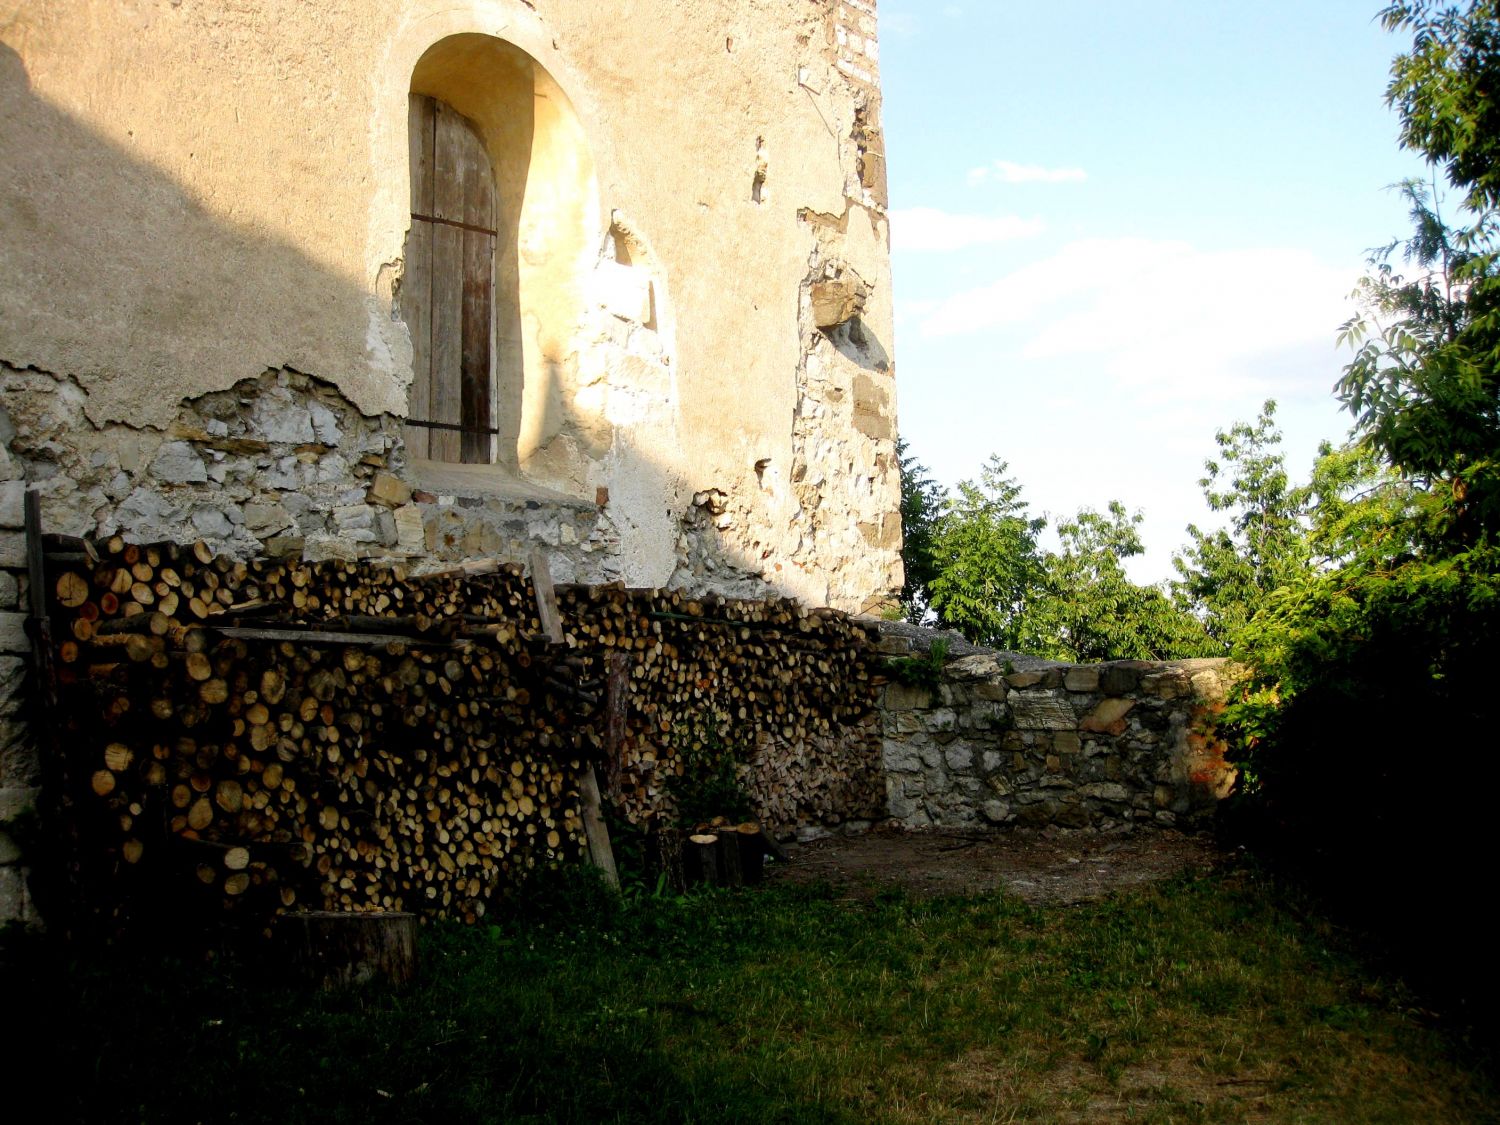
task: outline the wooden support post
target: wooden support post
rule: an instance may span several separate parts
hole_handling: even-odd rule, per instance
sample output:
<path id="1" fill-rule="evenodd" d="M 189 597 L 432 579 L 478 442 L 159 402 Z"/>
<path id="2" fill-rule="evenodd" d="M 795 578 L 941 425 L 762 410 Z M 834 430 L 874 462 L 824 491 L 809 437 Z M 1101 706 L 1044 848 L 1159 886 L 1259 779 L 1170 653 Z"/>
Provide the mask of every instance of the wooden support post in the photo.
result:
<path id="1" fill-rule="evenodd" d="M 551 644 L 558 645 L 565 643 L 551 575 L 544 553 L 537 550 L 530 553 L 529 564 L 541 627 Z"/>
<path id="2" fill-rule="evenodd" d="M 607 670 L 605 737 L 606 770 L 605 791 L 612 799 L 619 799 L 623 745 L 626 734 L 631 658 L 627 652 L 611 651 L 607 658 Z"/>
<path id="3" fill-rule="evenodd" d="M 615 889 L 619 888 L 619 877 L 612 851 L 607 827 L 603 819 L 599 788 L 594 768 L 588 765 L 580 777 L 580 792 L 583 802 L 583 822 L 591 861 L 601 872 L 606 883 Z"/>
<path id="4" fill-rule="evenodd" d="M 34 666 L 42 699 L 50 716 L 56 709 L 56 683 L 53 663 L 54 651 L 46 601 L 46 574 L 39 494 L 32 489 L 24 492 L 24 518 L 28 580 L 29 631 L 31 637 Z"/>

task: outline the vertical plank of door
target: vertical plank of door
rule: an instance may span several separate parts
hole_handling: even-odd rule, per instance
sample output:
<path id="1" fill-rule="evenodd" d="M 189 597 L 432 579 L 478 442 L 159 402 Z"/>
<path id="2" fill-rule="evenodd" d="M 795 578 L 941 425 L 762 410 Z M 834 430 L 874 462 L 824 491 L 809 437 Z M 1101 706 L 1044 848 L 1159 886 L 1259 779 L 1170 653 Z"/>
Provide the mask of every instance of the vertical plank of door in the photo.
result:
<path id="1" fill-rule="evenodd" d="M 432 252 L 431 223 L 413 217 L 408 232 L 401 289 L 401 313 L 410 333 L 413 350 L 413 380 L 409 395 L 408 416 L 429 420 L 432 376 L 431 355 L 431 258 Z M 432 215 L 433 195 L 433 157 L 435 102 L 429 97 L 414 94 L 409 96 L 409 160 L 411 183 L 410 209 L 413 214 Z M 430 431 L 424 427 L 408 426 L 404 432 L 409 457 L 424 458 L 430 457 Z"/>
<path id="2" fill-rule="evenodd" d="M 434 223 L 432 266 L 432 381 L 431 420 L 454 425 L 462 424 L 462 386 L 464 275 L 463 229 Z M 473 136 L 462 117 L 441 102 L 436 107 L 433 213 L 436 218 L 462 223 L 464 210 L 463 168 Z M 462 435 L 456 430 L 433 429 L 430 436 L 431 456 L 436 460 L 459 462 L 463 449 Z"/>
<path id="3" fill-rule="evenodd" d="M 494 320 L 492 307 L 494 235 L 467 228 L 464 232 L 464 284 L 462 383 L 462 415 L 466 426 L 485 431 L 491 426 L 491 344 Z M 494 230 L 494 180 L 488 155 L 475 135 L 464 163 L 464 222 L 470 227 Z M 486 432 L 463 434 L 463 461 L 489 464 L 492 459 L 492 436 Z"/>

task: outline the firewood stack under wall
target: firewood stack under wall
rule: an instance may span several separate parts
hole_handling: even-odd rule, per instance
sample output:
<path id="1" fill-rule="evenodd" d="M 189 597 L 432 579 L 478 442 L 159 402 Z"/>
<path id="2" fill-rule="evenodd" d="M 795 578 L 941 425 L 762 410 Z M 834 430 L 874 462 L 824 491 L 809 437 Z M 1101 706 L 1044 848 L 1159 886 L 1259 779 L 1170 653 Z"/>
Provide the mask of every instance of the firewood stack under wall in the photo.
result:
<path id="1" fill-rule="evenodd" d="M 885 798 L 872 712 L 877 674 L 866 627 L 845 615 L 778 600 L 761 602 L 692 598 L 675 591 L 560 585 L 561 645 L 544 636 L 531 583 L 519 567 L 488 562 L 419 575 L 396 563 L 216 558 L 205 546 L 58 543 L 51 537 L 47 576 L 58 706 L 53 720 L 75 899 L 119 926 L 146 903 L 235 915 L 255 925 L 290 910 L 405 911 L 472 922 L 527 868 L 584 857 L 581 772 L 595 766 L 607 806 L 621 819 L 652 830 L 674 822 L 671 780 L 708 741 L 732 748 L 744 784 L 773 830 L 816 816 L 878 816 Z M 604 715 L 611 652 L 618 677 L 615 723 Z"/>

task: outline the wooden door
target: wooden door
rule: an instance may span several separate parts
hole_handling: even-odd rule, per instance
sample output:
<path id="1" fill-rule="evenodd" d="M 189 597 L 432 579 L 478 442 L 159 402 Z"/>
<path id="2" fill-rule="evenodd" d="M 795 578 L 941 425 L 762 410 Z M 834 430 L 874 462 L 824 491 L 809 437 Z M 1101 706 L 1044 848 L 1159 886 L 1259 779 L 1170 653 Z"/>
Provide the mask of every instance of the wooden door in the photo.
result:
<path id="1" fill-rule="evenodd" d="M 492 377 L 493 271 L 496 237 L 494 175 L 486 150 L 473 124 L 446 104 L 431 97 L 413 94 L 409 101 L 411 181 L 411 220 L 400 309 L 412 335 L 414 376 L 405 433 L 410 456 L 443 461 L 489 463 L 493 458 Z"/>

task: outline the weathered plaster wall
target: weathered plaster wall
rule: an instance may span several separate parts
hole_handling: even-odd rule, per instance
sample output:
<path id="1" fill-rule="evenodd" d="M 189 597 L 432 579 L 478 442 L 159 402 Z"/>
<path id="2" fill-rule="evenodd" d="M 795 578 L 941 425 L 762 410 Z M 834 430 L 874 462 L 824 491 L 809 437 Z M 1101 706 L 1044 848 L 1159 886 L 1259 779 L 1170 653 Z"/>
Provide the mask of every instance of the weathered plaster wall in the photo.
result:
<path id="1" fill-rule="evenodd" d="M 476 499 L 551 492 L 588 504 L 607 491 L 617 571 L 639 585 L 700 579 L 733 591 L 789 592 L 810 601 L 856 608 L 899 583 L 890 294 L 874 11 L 861 0 L 775 0 L 757 5 L 640 0 L 617 6 L 546 0 L 411 0 L 383 5 L 266 0 L 230 7 L 193 1 L 13 3 L 0 17 L 0 141 L 14 157 L 0 204 L 0 362 L 53 375 L 88 427 L 166 430 L 186 403 L 287 368 L 321 379 L 382 432 L 407 410 L 411 347 L 395 310 L 409 216 L 407 98 L 413 88 L 455 99 L 480 118 L 514 78 L 531 88 L 535 112 L 525 136 L 490 136 L 496 156 L 522 154 L 523 169 L 496 162 L 501 185 L 524 196 L 515 243 L 503 250 L 526 292 L 516 318 L 496 328 L 502 365 L 525 359 L 514 411 L 501 419 L 500 471 L 460 479 L 392 458 L 392 469 L 417 490 Z M 857 277 L 865 303 L 843 324 L 814 324 L 812 290 L 819 280 Z M 702 521 L 694 496 L 722 492 L 733 518 Z M 101 528 L 113 518 L 97 509 L 78 512 Z"/>

